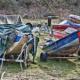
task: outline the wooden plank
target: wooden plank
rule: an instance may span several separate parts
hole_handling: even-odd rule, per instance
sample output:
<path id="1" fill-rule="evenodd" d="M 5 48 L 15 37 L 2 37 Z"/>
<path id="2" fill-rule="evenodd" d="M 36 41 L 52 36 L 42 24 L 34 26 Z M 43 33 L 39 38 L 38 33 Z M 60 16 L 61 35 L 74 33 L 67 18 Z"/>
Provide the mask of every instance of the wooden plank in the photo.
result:
<path id="1" fill-rule="evenodd" d="M 71 59 L 80 58 L 80 56 L 75 56 L 71 57 L 47 57 L 47 59 Z"/>
<path id="2" fill-rule="evenodd" d="M 24 62 L 24 60 L 20 60 L 12 59 L 4 59 L 0 58 L 0 60 L 6 61 L 17 62 Z M 28 59 L 29 62 L 32 62 L 30 61 L 32 60 Z"/>

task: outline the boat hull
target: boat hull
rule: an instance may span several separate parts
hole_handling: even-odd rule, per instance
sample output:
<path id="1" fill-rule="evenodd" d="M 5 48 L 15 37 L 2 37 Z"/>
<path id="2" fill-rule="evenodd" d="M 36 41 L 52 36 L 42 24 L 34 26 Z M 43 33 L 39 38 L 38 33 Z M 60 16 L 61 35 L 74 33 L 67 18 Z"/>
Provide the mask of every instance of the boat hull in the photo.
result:
<path id="1" fill-rule="evenodd" d="M 18 42 L 14 42 L 12 46 L 4 52 L 6 53 L 4 54 L 20 54 L 21 51 L 24 44 L 28 42 L 28 38 L 25 36 L 23 36 Z M 30 45 L 29 43 L 29 53 L 31 51 L 32 47 L 31 43 Z"/>
<path id="2" fill-rule="evenodd" d="M 55 38 L 60 39 L 66 36 L 68 34 L 64 34 L 59 32 L 53 31 L 53 34 Z M 49 35 L 52 37 L 52 35 L 50 31 Z"/>
<path id="3" fill-rule="evenodd" d="M 68 55 L 74 53 L 78 50 L 80 41 L 80 30 L 78 31 L 77 31 L 66 36 L 58 40 L 57 41 L 50 44 L 44 47 L 43 48 L 44 51 L 48 53 L 46 54 L 53 55 Z"/>

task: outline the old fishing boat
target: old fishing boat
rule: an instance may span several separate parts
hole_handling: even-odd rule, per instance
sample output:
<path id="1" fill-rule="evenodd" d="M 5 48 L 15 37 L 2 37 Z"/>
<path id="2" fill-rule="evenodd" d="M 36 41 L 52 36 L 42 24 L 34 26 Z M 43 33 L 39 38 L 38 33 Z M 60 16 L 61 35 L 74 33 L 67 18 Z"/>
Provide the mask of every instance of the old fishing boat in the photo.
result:
<path id="1" fill-rule="evenodd" d="M 54 58 L 61 59 L 71 58 L 80 58 L 80 56 L 76 56 L 74 57 L 73 54 L 74 53 L 78 52 L 79 54 L 80 50 L 80 46 L 79 48 L 80 44 L 80 30 L 79 30 L 77 31 L 76 31 L 58 40 L 54 41 L 53 40 L 49 42 L 48 41 L 43 45 L 42 50 L 45 51 L 41 53 L 40 58 L 41 61 L 46 61 L 47 57 L 50 57 L 50 59 L 56 59 Z"/>
<path id="2" fill-rule="evenodd" d="M 26 61 L 28 61 L 29 57 L 29 53 L 31 53 L 33 57 L 33 62 L 34 60 L 36 55 L 37 49 L 37 47 L 39 39 L 38 37 L 33 35 L 32 33 L 31 35 L 31 31 L 29 27 L 29 26 L 24 24 L 21 19 L 20 16 L 14 15 L 3 15 L 5 16 L 0 16 L 0 60 L 3 61 L 10 61 L 21 62 L 25 62 L 25 67 L 26 65 Z"/>
<path id="3" fill-rule="evenodd" d="M 61 30 L 62 31 L 68 28 L 69 27 L 79 30 L 80 28 L 80 16 L 75 15 L 71 14 L 70 13 L 69 18 L 68 20 L 65 20 L 58 24 L 52 24 L 52 29 Z"/>
<path id="4" fill-rule="evenodd" d="M 52 32 L 55 38 L 56 38 L 60 39 L 68 34 L 69 34 L 75 31 L 80 29 L 80 24 L 78 24 L 78 23 L 73 21 L 72 19 L 76 19 L 74 20 L 79 21 L 79 19 L 80 17 L 76 15 L 71 15 L 73 14 L 69 15 L 69 20 L 65 20 L 58 24 L 52 24 L 52 29 L 51 27 L 52 31 L 49 33 L 51 37 L 52 35 L 51 32 Z M 52 18 L 51 17 L 49 22 L 51 23 Z M 67 32 L 66 33 L 66 31 L 67 31 Z"/>
<path id="5" fill-rule="evenodd" d="M 63 31 L 58 31 L 53 29 L 53 37 L 59 39 L 60 39 L 69 34 L 78 30 L 73 28 L 68 27 L 68 28 Z M 49 33 L 52 38 L 51 30 L 50 33 Z"/>

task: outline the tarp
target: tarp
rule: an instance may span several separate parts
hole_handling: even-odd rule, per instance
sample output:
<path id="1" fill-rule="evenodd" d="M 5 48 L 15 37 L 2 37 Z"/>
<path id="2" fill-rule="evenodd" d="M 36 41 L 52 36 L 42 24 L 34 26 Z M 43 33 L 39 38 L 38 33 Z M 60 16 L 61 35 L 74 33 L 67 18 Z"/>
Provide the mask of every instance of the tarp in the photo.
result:
<path id="1" fill-rule="evenodd" d="M 2 41 L 0 37 L 0 56 L 3 54 L 6 48 L 6 46 L 2 44 Z"/>
<path id="2" fill-rule="evenodd" d="M 6 32 L 4 31 L 8 30 L 12 28 L 15 28 L 23 32 L 27 33 L 31 33 L 31 30 L 29 26 L 24 24 L 22 21 L 21 16 L 19 15 L 0 15 L 0 32 Z"/>
<path id="3" fill-rule="evenodd" d="M 14 41 L 17 36 L 17 32 L 15 30 L 11 30 L 11 31 L 7 33 L 8 32 L 4 33 L 0 33 L 0 57 L 4 52 L 5 50 L 11 47 Z"/>
<path id="4" fill-rule="evenodd" d="M 16 28 L 19 32 L 19 34 L 22 35 L 22 33 L 20 34 L 20 32 L 24 32 L 24 33 L 29 34 L 31 33 L 31 31 L 28 25 L 25 25 L 22 21 L 20 15 L 0 15 L 0 57 L 2 55 L 5 50 L 10 48 L 18 34 L 18 32 L 16 35 Z"/>

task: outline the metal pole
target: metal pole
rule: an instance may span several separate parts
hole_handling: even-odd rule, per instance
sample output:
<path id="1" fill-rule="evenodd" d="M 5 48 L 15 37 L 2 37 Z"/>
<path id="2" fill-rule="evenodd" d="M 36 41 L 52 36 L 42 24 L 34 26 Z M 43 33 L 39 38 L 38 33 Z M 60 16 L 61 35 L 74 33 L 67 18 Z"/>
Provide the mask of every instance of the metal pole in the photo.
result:
<path id="1" fill-rule="evenodd" d="M 53 33 L 52 24 L 51 25 L 51 31 L 52 37 L 54 37 Z"/>

